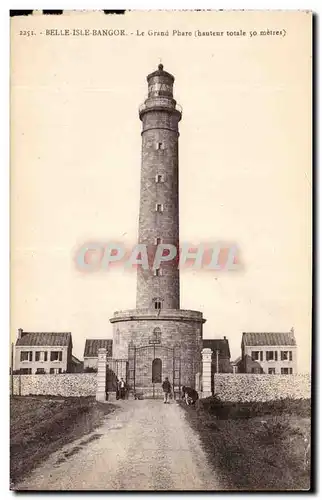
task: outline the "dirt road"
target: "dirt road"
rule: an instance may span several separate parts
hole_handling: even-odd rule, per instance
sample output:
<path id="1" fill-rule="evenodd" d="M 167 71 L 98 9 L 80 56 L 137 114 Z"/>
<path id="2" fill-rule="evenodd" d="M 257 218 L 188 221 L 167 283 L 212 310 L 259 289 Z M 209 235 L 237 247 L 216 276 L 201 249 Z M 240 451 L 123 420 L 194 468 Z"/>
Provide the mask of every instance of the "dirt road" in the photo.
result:
<path id="1" fill-rule="evenodd" d="M 208 464 L 198 436 L 185 420 L 184 411 L 174 402 L 165 406 L 160 400 L 118 402 L 118 409 L 112 414 L 106 417 L 105 423 L 94 432 L 66 446 L 50 456 L 48 460 L 30 474 L 24 481 L 17 485 L 15 489 L 24 490 L 216 490 L 220 488 L 214 472 Z"/>

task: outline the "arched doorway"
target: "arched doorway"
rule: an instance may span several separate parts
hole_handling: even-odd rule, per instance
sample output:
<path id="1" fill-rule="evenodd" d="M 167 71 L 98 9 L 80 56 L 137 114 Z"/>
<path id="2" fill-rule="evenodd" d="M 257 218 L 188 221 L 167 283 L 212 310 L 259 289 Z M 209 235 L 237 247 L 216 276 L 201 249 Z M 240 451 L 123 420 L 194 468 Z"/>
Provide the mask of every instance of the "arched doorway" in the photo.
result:
<path id="1" fill-rule="evenodd" d="M 152 363 L 152 383 L 161 383 L 162 381 L 162 362 L 160 358 L 155 358 Z"/>

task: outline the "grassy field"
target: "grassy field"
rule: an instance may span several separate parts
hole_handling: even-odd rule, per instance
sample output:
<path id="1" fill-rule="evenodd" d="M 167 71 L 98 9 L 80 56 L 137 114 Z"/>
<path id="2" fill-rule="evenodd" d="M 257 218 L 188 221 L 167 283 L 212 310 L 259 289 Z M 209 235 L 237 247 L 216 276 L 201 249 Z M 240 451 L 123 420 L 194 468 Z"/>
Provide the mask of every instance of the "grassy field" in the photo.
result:
<path id="1" fill-rule="evenodd" d="M 110 404 L 97 404 L 93 398 L 74 398 L 40 397 L 12 397 L 10 403 L 10 465 L 11 487 L 26 474 L 31 470 L 41 461 L 65 444 L 79 438 L 95 429 L 102 421 L 104 415 L 114 410 L 114 406 Z"/>
<path id="2" fill-rule="evenodd" d="M 310 486 L 310 400 L 295 401 L 289 400 L 266 403 L 244 404 L 222 403 L 211 398 L 199 401 L 197 408 L 184 405 L 187 421 L 196 429 L 221 482 L 225 489 L 234 490 L 308 490 Z"/>

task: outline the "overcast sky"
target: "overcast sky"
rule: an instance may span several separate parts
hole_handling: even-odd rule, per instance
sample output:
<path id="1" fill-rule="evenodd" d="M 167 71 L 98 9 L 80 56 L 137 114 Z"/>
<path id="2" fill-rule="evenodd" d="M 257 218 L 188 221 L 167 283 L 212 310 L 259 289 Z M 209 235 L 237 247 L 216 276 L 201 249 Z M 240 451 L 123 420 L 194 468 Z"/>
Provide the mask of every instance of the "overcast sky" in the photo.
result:
<path id="1" fill-rule="evenodd" d="M 12 337 L 20 327 L 27 331 L 72 331 L 75 356 L 82 357 L 86 337 L 112 337 L 112 325 L 108 322 L 114 311 L 135 307 L 136 272 L 115 271 L 85 274 L 76 269 L 74 259 L 76 249 L 86 241 L 119 241 L 128 246 L 137 243 L 140 177 L 141 127 L 137 108 L 147 95 L 146 75 L 155 70 L 161 58 L 165 69 L 175 76 L 175 97 L 183 108 L 179 145 L 180 207 L 180 240 L 192 243 L 230 241 L 239 247 L 244 270 L 224 272 L 184 270 L 181 274 L 181 308 L 202 311 L 207 321 L 204 327 L 204 338 L 228 337 L 233 360 L 239 355 L 242 331 L 289 331 L 293 326 L 298 343 L 298 369 L 305 372 L 309 370 L 311 325 L 311 130 L 310 17 L 302 13 L 206 13 L 177 12 L 173 13 L 129 13 L 125 16 L 84 15 L 29 19 L 15 18 L 12 27 Z M 153 30 L 237 30 L 286 29 L 286 36 L 248 37 L 180 37 L 176 36 L 76 37 L 39 35 L 45 28 L 124 28 L 131 32 Z M 17 36 L 23 22 L 26 30 L 31 22 L 38 35 L 27 39 Z"/>

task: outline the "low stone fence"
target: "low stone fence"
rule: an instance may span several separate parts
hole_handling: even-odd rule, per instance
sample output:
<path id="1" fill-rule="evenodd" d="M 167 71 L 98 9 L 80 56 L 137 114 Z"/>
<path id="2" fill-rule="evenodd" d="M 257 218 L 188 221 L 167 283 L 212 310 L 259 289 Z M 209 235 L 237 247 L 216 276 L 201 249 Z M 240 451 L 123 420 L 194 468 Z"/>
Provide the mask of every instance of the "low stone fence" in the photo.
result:
<path id="1" fill-rule="evenodd" d="M 298 399 L 311 397 L 311 382 L 309 374 L 287 375 L 270 375 L 264 374 L 260 375 L 252 374 L 214 374 L 214 392 L 222 401 L 241 402 L 259 401 L 260 402 L 287 398 Z"/>
<path id="2" fill-rule="evenodd" d="M 97 373 L 80 373 L 76 374 L 56 374 L 14 375 L 13 378 L 13 394 L 22 396 L 27 395 L 45 395 L 69 397 L 85 396 L 95 396 L 96 392 L 97 377 Z"/>

